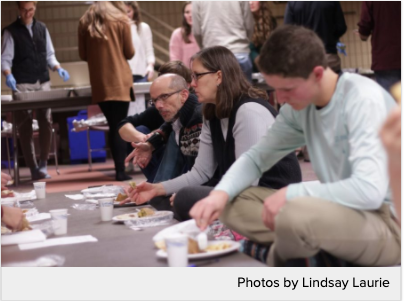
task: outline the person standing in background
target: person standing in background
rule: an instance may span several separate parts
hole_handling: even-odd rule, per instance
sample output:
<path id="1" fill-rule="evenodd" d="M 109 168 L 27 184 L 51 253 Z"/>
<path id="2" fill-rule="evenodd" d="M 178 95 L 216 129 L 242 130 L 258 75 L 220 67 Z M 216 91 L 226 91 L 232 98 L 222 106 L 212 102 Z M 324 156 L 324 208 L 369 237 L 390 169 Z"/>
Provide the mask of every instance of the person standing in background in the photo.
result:
<path id="1" fill-rule="evenodd" d="M 323 42 L 326 50 L 328 66 L 336 73 L 341 73 L 341 61 L 338 55 L 336 46 L 341 36 L 346 32 L 347 28 L 341 5 L 338 1 L 289 1 L 286 7 L 284 19 L 284 24 L 299 25 L 311 29 L 316 32 Z"/>
<path id="2" fill-rule="evenodd" d="M 358 26 L 358 33 L 363 41 L 367 41 L 371 34 L 372 56 L 372 63 L 371 68 L 374 72 L 377 81 L 382 87 L 388 91 L 392 85 L 401 80 L 401 2 L 391 1 L 363 1 L 361 8 L 361 17 Z"/>
<path id="3" fill-rule="evenodd" d="M 253 16 L 250 10 L 249 2 L 245 1 L 214 1 L 210 2 L 198 1 L 192 1 L 193 8 L 192 13 L 193 25 L 192 30 L 196 40 L 201 49 L 217 46 L 223 46 L 229 49 L 235 55 L 242 70 L 248 80 L 252 82 L 252 64 L 249 57 L 249 44 L 253 35 L 254 23 Z"/>
<path id="4" fill-rule="evenodd" d="M 250 51 L 250 58 L 252 63 L 253 69 L 253 73 L 259 72 L 259 69 L 255 61 L 257 61 L 259 56 L 260 50 L 265 41 L 267 40 L 270 34 L 277 26 L 277 20 L 273 17 L 267 2 L 261 1 L 249 1 L 250 7 L 253 16 L 255 21 L 253 37 L 249 45 Z"/>
<path id="5" fill-rule="evenodd" d="M 192 16 L 192 5 L 190 1 L 187 1 L 183 6 L 182 13 L 183 11 L 183 16 L 182 27 L 178 28 L 173 31 L 170 41 L 170 61 L 174 61 L 178 60 L 183 62 L 185 66 L 189 66 L 191 57 L 200 50 L 200 48 L 197 43 L 192 33 L 192 27 L 193 23 Z"/>
<path id="6" fill-rule="evenodd" d="M 127 9 L 127 15 L 131 23 L 131 32 L 133 45 L 135 49 L 135 55 L 128 61 L 133 75 L 133 83 L 152 81 L 154 74 L 155 55 L 154 54 L 152 33 L 149 25 L 141 21 L 141 14 L 138 3 L 135 1 L 124 1 Z"/>
<path id="7" fill-rule="evenodd" d="M 133 86 L 131 69 L 127 61 L 133 57 L 135 53 L 132 42 L 130 25 L 126 13 L 126 7 L 122 1 L 100 1 L 92 4 L 80 20 L 78 31 L 78 42 L 80 58 L 88 63 L 92 95 L 93 104 L 98 104 L 106 118 L 110 129 L 109 136 L 109 142 L 115 164 L 116 178 L 117 181 L 123 181 L 132 179 L 125 172 L 126 142 L 119 137 L 118 130 L 118 123 L 127 116 L 129 104 L 129 101 L 134 100 Z"/>
<path id="8" fill-rule="evenodd" d="M 70 79 L 69 73 L 61 67 L 55 56 L 55 52 L 49 32 L 45 24 L 34 18 L 38 1 L 25 2 L 27 1 L 17 1 L 19 15 L 16 21 L 5 28 L 2 33 L 3 38 L 1 58 L 1 69 L 3 74 L 6 78 L 6 84 L 14 92 L 43 91 L 47 91 L 51 89 L 48 67 L 53 71 L 57 71 L 60 77 L 65 81 Z M 16 111 L 15 113 L 16 121 L 20 138 L 22 150 L 26 164 L 30 169 L 32 180 L 37 180 L 51 177 L 47 172 L 47 162 L 51 145 L 52 125 L 51 109 L 36 109 L 36 118 L 39 124 L 40 160 L 37 164 L 33 139 L 32 121 L 33 117 L 30 111 L 26 110 Z"/>

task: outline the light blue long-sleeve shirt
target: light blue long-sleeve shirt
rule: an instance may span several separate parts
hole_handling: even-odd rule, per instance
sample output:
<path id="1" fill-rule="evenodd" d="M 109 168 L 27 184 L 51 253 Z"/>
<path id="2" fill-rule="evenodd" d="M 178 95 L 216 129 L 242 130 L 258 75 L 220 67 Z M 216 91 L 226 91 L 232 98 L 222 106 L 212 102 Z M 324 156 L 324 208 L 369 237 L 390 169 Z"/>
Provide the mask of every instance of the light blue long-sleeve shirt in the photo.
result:
<path id="1" fill-rule="evenodd" d="M 8 30 L 5 30 L 3 34 L 3 39 L 1 57 L 1 71 L 10 70 L 11 72 L 13 57 L 14 59 L 14 42 L 13 38 L 11 34 Z M 47 63 L 49 67 L 52 71 L 55 66 L 60 65 L 56 58 L 54 49 L 50 35 L 47 28 L 46 31 L 46 41 Z M 26 26 L 32 38 L 33 37 L 32 26 L 32 22 Z"/>
<path id="2" fill-rule="evenodd" d="M 295 111 L 288 104 L 282 107 L 276 121 L 261 140 L 234 163 L 215 189 L 225 191 L 229 196 L 229 202 L 249 186 L 251 182 L 271 167 L 280 159 L 290 152 L 303 145 L 307 145 L 312 165 L 320 183 L 306 182 L 289 185 L 287 189 L 287 201 L 298 197 L 307 196 L 316 197 L 344 205 L 355 209 L 366 210 L 378 209 L 384 201 L 390 201 L 389 180 L 386 154 L 379 137 L 379 131 L 390 110 L 396 106 L 395 102 L 391 96 L 375 82 L 359 75 L 345 73 L 340 77 L 334 94 L 328 105 L 318 110 L 313 104 L 300 111 Z"/>

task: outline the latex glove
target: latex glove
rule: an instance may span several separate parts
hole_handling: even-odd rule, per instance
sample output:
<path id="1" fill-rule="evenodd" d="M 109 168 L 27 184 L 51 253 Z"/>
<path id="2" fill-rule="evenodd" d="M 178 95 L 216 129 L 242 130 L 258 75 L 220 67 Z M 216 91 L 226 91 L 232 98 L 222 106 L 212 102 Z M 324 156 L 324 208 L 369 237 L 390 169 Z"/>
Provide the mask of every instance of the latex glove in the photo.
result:
<path id="1" fill-rule="evenodd" d="M 10 72 L 10 74 L 6 76 L 6 85 L 14 91 L 16 91 L 17 90 L 16 85 L 16 81 L 13 75 Z"/>
<path id="2" fill-rule="evenodd" d="M 150 63 L 147 67 L 146 71 L 148 72 L 146 73 L 148 81 L 152 81 L 154 74 L 154 66 L 151 64 Z"/>
<path id="3" fill-rule="evenodd" d="M 345 48 L 346 50 L 346 45 L 344 43 L 338 42 L 336 45 L 336 47 L 339 53 L 341 53 L 345 55 L 346 57 L 347 55 L 346 51 Z"/>
<path id="4" fill-rule="evenodd" d="M 58 68 L 57 71 L 59 75 L 63 80 L 65 82 L 69 80 L 70 79 L 70 75 L 69 74 L 66 70 L 62 68 Z"/>

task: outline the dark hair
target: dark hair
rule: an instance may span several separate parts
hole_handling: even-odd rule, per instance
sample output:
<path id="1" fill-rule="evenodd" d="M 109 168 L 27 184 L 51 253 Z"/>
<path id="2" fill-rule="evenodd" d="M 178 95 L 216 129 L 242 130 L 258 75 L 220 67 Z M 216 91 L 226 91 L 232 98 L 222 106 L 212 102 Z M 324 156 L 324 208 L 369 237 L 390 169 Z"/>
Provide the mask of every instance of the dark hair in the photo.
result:
<path id="1" fill-rule="evenodd" d="M 197 53 L 191 58 L 191 62 L 197 60 L 207 69 L 210 71 L 222 71 L 222 81 L 218 88 L 215 104 L 203 104 L 203 114 L 206 119 L 209 120 L 215 116 L 220 119 L 225 118 L 229 118 L 234 105 L 239 101 L 240 97 L 244 94 L 252 98 L 261 98 L 267 100 L 268 97 L 265 91 L 253 87 L 250 82 L 246 79 L 234 54 L 228 49 L 222 46 L 216 46 L 212 47 L 206 48 Z"/>
<path id="2" fill-rule="evenodd" d="M 171 61 L 161 65 L 161 66 L 158 71 L 159 72 L 159 76 L 165 74 L 169 73 L 173 73 L 179 75 L 184 78 L 189 85 L 192 81 L 191 72 L 191 70 L 185 66 L 183 62 L 179 61 Z"/>
<path id="3" fill-rule="evenodd" d="M 186 18 L 184 16 L 185 10 L 187 6 L 187 5 L 191 4 L 191 1 L 186 1 L 183 6 L 182 11 L 183 17 L 181 30 L 182 34 L 182 38 L 186 44 L 191 43 L 189 36 L 191 33 L 191 27 L 187 22 Z"/>
<path id="4" fill-rule="evenodd" d="M 22 3 L 33 2 L 34 6 L 37 6 L 38 1 L 16 1 L 16 3 L 19 9 L 20 7 L 20 3 Z"/>
<path id="5" fill-rule="evenodd" d="M 124 4 L 131 7 L 134 12 L 133 19 L 134 23 L 137 25 L 137 29 L 138 31 L 140 30 L 140 26 L 139 26 L 142 21 L 141 18 L 141 14 L 139 6 L 137 2 L 135 1 L 124 1 Z"/>
<path id="6" fill-rule="evenodd" d="M 252 41 L 255 46 L 258 47 L 262 46 L 269 37 L 272 31 L 277 27 L 277 23 L 276 19 L 272 15 L 272 14 L 267 2 L 261 1 L 259 3 L 259 8 L 257 12 L 252 14 L 255 20 L 254 31 Z"/>
<path id="7" fill-rule="evenodd" d="M 300 26 L 288 25 L 283 25 L 274 31 L 262 47 L 259 58 L 259 65 L 260 71 L 266 74 L 279 75 L 286 77 L 299 77 L 307 79 L 317 65 L 327 68 L 327 62 L 324 44 L 314 31 Z"/>

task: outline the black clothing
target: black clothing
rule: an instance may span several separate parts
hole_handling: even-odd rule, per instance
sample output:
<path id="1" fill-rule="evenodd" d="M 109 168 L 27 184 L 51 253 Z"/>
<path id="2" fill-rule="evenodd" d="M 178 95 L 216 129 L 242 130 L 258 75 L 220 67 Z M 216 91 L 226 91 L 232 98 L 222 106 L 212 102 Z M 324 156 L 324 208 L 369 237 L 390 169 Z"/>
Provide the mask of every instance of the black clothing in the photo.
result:
<path id="1" fill-rule="evenodd" d="M 37 21 L 34 17 L 32 26 L 33 36 L 32 38 L 26 26 L 18 19 L 10 25 L 4 29 L 9 31 L 12 36 L 14 43 L 14 57 L 12 61 L 12 66 L 11 71 L 18 85 L 19 84 L 34 84 L 39 80 L 41 84 L 50 80 L 47 61 L 46 40 L 46 27 L 44 23 Z"/>
<path id="2" fill-rule="evenodd" d="M 340 3 L 337 1 L 289 1 L 286 7 L 284 19 L 284 24 L 299 25 L 306 27 L 315 31 L 324 43 L 326 51 L 326 53 L 337 54 L 336 45 L 342 35 L 346 32 L 347 28 L 346 24 Z"/>
<path id="3" fill-rule="evenodd" d="M 118 129 L 119 129 L 124 125 L 127 123 L 131 123 L 134 127 L 137 127 L 143 125 L 150 129 L 152 131 L 159 128 L 164 122 L 164 121 L 157 109 L 153 106 L 146 108 L 146 110 L 139 114 L 136 114 L 132 116 L 129 116 L 120 121 L 118 125 Z"/>

